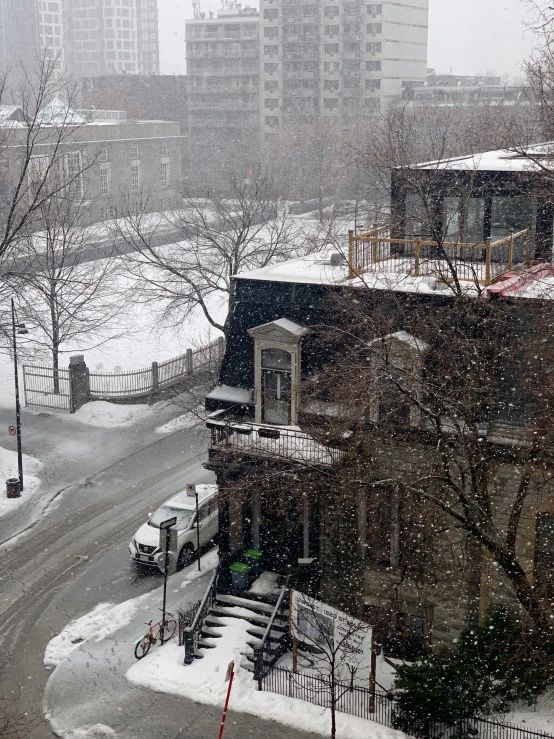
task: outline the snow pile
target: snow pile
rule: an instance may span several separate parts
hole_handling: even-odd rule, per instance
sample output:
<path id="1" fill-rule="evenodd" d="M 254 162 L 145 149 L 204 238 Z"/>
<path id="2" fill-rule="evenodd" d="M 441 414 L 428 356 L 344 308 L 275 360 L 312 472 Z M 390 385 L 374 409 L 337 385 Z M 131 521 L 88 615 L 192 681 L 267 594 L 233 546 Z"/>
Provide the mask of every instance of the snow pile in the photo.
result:
<path id="1" fill-rule="evenodd" d="M 82 423 L 97 427 L 107 428 L 122 427 L 126 427 L 135 423 L 152 415 L 152 409 L 147 405 L 120 405 L 104 401 L 93 401 L 84 405 L 73 414 L 73 418 Z"/>
<path id="2" fill-rule="evenodd" d="M 198 406 L 198 407 L 169 421 L 169 422 L 155 429 L 155 433 L 170 433 L 185 429 L 188 429 L 193 427 L 205 420 L 205 410 L 203 406 Z"/>
<path id="3" fill-rule="evenodd" d="M 278 585 L 278 581 L 281 576 L 277 573 L 268 571 L 264 571 L 252 584 L 248 591 L 251 593 L 261 595 L 276 595 L 280 593 L 281 589 Z"/>
<path id="4" fill-rule="evenodd" d="M 194 562 L 188 569 L 180 588 L 186 588 L 191 582 L 196 580 L 203 576 L 206 572 L 214 570 L 217 566 L 219 562 L 218 547 L 214 548 L 201 557 L 201 571 L 198 571 L 197 566 L 197 562 Z"/>
<path id="5" fill-rule="evenodd" d="M 102 724 L 96 724 L 94 725 L 87 725 L 67 731 L 60 732 L 60 736 L 64 739 L 103 739 L 106 737 L 111 737 L 116 735 L 116 732 L 109 726 Z"/>
<path id="6" fill-rule="evenodd" d="M 130 622 L 136 611 L 139 604 L 146 596 L 142 595 L 135 599 L 116 605 L 109 603 L 100 604 L 92 611 L 84 616 L 69 623 L 60 634 L 54 637 L 47 645 L 44 657 L 44 663 L 46 667 L 54 668 L 59 664 L 75 649 L 83 642 L 93 638 L 99 641 L 109 636 Z"/>
<path id="7" fill-rule="evenodd" d="M 4 486 L 4 481 L 9 478 L 18 477 L 18 465 L 17 452 L 0 447 L 0 496 L 0 517 L 4 516 L 13 511 L 25 502 L 32 496 L 36 495 L 40 488 L 40 479 L 35 475 L 41 471 L 43 464 L 37 459 L 25 454 L 23 456 L 24 490 L 19 498 L 7 499 Z"/>
<path id="8" fill-rule="evenodd" d="M 183 666 L 183 650 L 174 643 L 170 643 L 152 653 L 129 669 L 126 674 L 128 680 L 133 683 L 160 692 L 166 692 L 192 699 L 197 702 L 223 707 L 228 685 L 225 681 L 227 665 L 234 660 L 235 664 L 235 676 L 229 706 L 231 710 L 243 712 L 269 720 L 273 720 L 297 729 L 329 736 L 331 721 L 330 711 L 303 701 L 286 697 L 269 692 L 258 692 L 251 672 L 240 667 L 241 655 L 249 638 L 247 631 L 251 626 L 246 620 L 232 617 L 220 617 L 222 639 L 213 639 L 216 649 L 204 650 L 204 657 L 189 666 Z M 374 739 L 400 739 L 403 734 L 374 723 L 352 716 L 340 713 L 337 717 L 339 739 L 366 739 L 369 735 Z M 237 608 L 237 616 L 242 609 Z"/>

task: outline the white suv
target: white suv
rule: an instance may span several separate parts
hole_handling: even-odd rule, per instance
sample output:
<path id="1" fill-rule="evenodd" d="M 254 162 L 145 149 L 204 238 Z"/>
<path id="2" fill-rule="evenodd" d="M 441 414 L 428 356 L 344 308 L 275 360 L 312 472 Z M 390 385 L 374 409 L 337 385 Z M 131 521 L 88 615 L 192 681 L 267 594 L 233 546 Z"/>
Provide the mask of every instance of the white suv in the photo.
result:
<path id="1" fill-rule="evenodd" d="M 196 502 L 194 497 L 189 497 L 186 492 L 181 492 L 162 505 L 138 530 L 129 545 L 130 558 L 138 564 L 164 569 L 164 555 L 160 548 L 160 523 L 176 516 L 177 522 L 174 528 L 177 532 L 177 569 L 181 569 L 190 562 L 197 548 Z M 197 485 L 196 490 L 199 497 L 199 522 L 200 546 L 202 547 L 217 536 L 218 530 L 217 485 Z"/>

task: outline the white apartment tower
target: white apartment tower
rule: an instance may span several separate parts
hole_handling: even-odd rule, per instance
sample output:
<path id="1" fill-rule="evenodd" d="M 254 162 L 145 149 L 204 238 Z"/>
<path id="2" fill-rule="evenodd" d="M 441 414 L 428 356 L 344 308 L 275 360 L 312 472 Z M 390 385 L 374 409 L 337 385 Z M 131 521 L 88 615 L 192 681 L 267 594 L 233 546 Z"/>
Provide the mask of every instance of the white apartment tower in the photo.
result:
<path id="1" fill-rule="evenodd" d="M 382 0 L 378 2 L 363 0 L 260 0 L 260 35 L 261 39 L 260 84 L 263 96 L 261 103 L 261 130 L 267 136 L 291 126 L 324 119 L 348 129 L 361 117 L 384 109 L 388 100 L 401 97 L 404 88 L 424 83 L 427 71 L 428 0 Z"/>

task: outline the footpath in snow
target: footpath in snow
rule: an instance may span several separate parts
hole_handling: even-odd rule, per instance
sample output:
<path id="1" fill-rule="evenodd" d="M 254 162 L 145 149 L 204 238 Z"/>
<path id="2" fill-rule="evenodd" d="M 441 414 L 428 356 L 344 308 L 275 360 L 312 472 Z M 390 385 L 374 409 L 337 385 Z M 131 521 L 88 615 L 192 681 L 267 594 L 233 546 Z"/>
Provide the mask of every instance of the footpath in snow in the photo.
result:
<path id="1" fill-rule="evenodd" d="M 46 668 L 55 668 L 46 691 L 46 706 L 57 735 L 68 738 L 102 736 L 100 729 L 108 736 L 110 731 L 120 737 L 136 736 L 137 725 L 122 732 L 113 717 L 119 712 L 106 709 L 115 690 L 126 707 L 130 700 L 149 700 L 152 691 L 176 696 L 219 709 L 223 707 L 226 691 L 225 674 L 228 663 L 234 659 L 236 667 L 230 710 L 266 720 L 272 720 L 291 728 L 290 737 L 300 736 L 299 731 L 330 735 L 330 710 L 268 692 L 258 692 L 251 673 L 240 667 L 241 655 L 246 643 L 248 624 L 239 618 L 223 618 L 222 637 L 214 650 L 205 650 L 205 657 L 189 666 L 183 665 L 184 649 L 173 640 L 162 647 L 156 646 L 141 662 L 133 658 L 133 642 L 145 632 L 144 622 L 155 615 L 161 602 L 161 589 L 119 605 L 101 604 L 84 617 L 73 622 L 48 644 L 44 659 Z M 199 578 L 195 563 L 169 580 L 170 611 L 201 599 L 209 580 L 209 573 L 217 564 L 216 552 L 212 551 L 202 558 L 203 571 Z M 393 739 L 404 735 L 380 725 L 344 714 L 338 714 L 339 739 Z M 156 718 L 163 723 L 163 716 Z"/>

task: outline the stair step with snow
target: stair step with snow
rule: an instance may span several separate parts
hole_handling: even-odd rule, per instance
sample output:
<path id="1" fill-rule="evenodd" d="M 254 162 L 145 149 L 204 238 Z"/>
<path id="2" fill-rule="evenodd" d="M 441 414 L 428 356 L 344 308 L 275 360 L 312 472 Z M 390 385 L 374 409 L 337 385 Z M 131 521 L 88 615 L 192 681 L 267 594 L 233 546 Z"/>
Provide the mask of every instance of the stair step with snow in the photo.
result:
<path id="1" fill-rule="evenodd" d="M 270 616 L 258 614 L 254 612 L 246 613 L 243 611 L 246 609 L 236 609 L 221 607 L 212 607 L 212 614 L 220 618 L 230 617 L 233 618 L 243 619 L 254 625 L 266 626 L 270 620 Z M 284 632 L 288 631 L 288 618 L 287 620 L 274 621 L 273 627 L 277 630 Z"/>
<path id="2" fill-rule="evenodd" d="M 216 597 L 216 602 L 228 605 L 245 607 L 263 613 L 272 614 L 276 605 L 263 602 L 255 599 L 251 599 L 247 597 L 241 597 L 233 595 L 219 594 Z"/>
<path id="3" fill-rule="evenodd" d="M 217 631 L 213 628 L 204 623 L 204 625 L 201 632 L 200 632 L 203 637 L 217 639 L 222 638 L 223 634 L 222 635 L 221 629 L 225 627 L 219 626 Z"/>
<path id="4" fill-rule="evenodd" d="M 248 634 L 254 637 L 258 637 L 260 641 L 265 634 L 265 629 L 261 627 L 253 626 L 247 629 Z M 269 636 L 271 641 L 280 641 L 280 640 L 285 632 L 272 628 Z"/>

